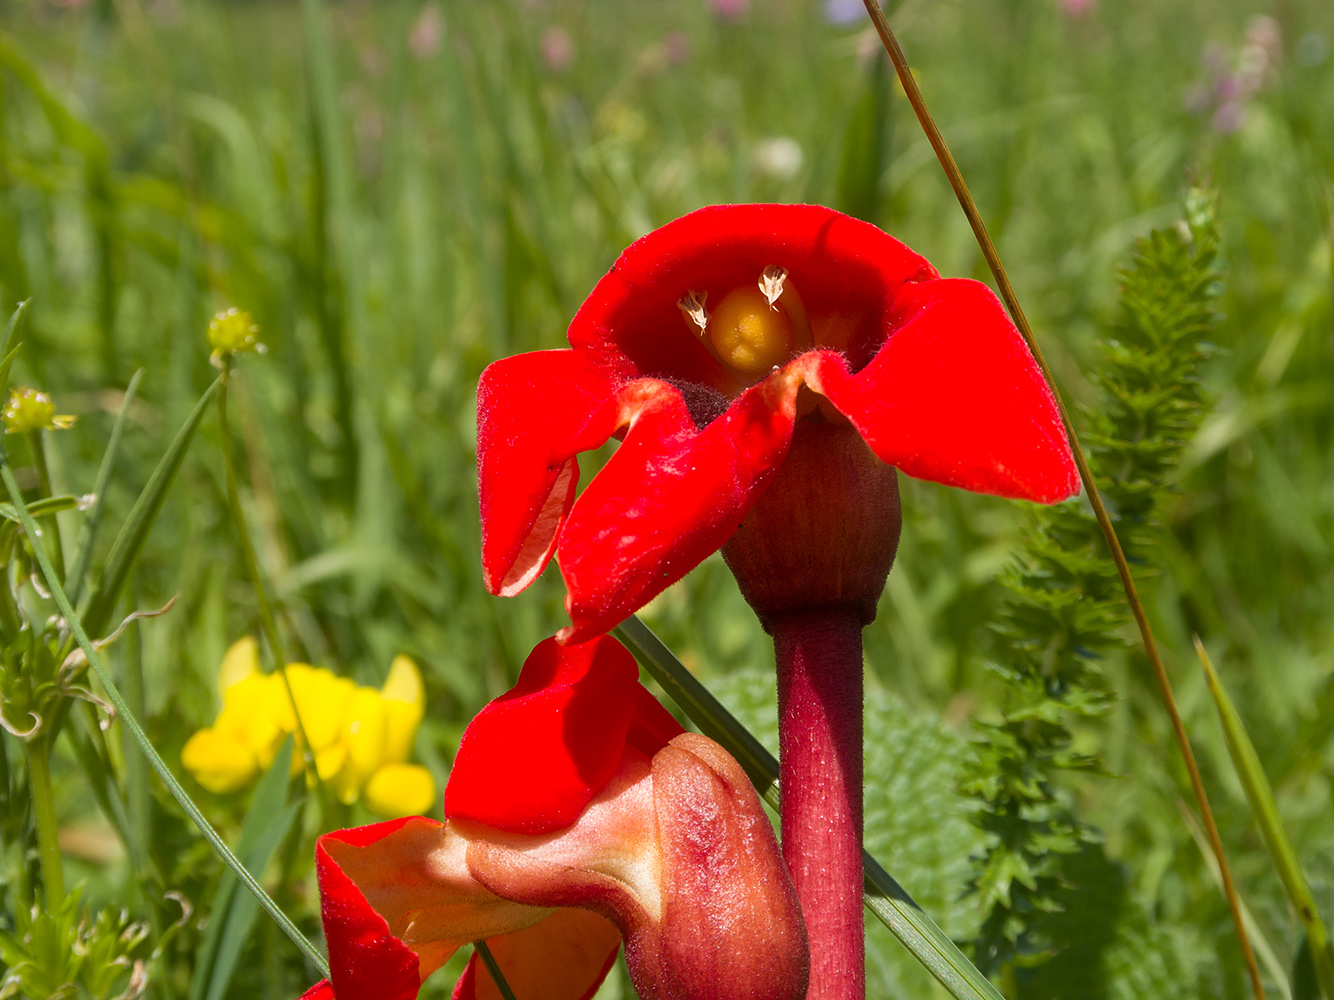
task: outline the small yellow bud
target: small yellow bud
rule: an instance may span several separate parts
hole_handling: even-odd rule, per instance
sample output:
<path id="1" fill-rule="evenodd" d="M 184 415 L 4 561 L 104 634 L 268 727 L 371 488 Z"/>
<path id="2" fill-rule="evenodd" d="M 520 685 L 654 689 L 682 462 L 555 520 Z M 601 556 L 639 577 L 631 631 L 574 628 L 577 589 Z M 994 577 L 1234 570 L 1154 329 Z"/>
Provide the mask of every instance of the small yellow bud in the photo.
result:
<path id="1" fill-rule="evenodd" d="M 194 733 L 181 750 L 181 763 L 204 788 L 216 794 L 224 794 L 238 790 L 250 782 L 259 771 L 259 764 L 250 748 L 226 732 L 210 727 Z"/>
<path id="2" fill-rule="evenodd" d="M 220 693 L 225 693 L 229 688 L 250 676 L 260 673 L 258 644 L 254 638 L 247 636 L 234 642 L 225 653 L 218 670 L 218 688 Z"/>
<path id="3" fill-rule="evenodd" d="M 723 363 L 747 379 L 757 379 L 788 360 L 793 350 L 795 341 L 792 326 L 786 311 L 771 302 L 758 285 L 737 287 L 723 298 L 709 317 L 706 334 L 719 358 Z M 774 295 L 782 294 L 780 286 Z"/>
<path id="4" fill-rule="evenodd" d="M 411 753 L 417 730 L 423 718 L 425 699 L 423 682 L 416 664 L 406 655 L 398 655 L 392 662 L 388 676 L 380 692 L 384 704 L 385 726 L 384 762 L 401 763 L 407 760 Z"/>
<path id="5" fill-rule="evenodd" d="M 418 765 L 395 763 L 383 766 L 372 776 L 363 794 L 363 801 L 374 814 L 386 819 L 423 814 L 431 808 L 436 798 L 436 785 L 429 771 Z"/>
<path id="6" fill-rule="evenodd" d="M 226 355 L 251 352 L 264 353 L 266 347 L 258 341 L 259 327 L 248 312 L 232 307 L 224 311 L 217 313 L 209 323 L 207 333 L 209 343 L 213 350 L 212 356 L 215 361 Z"/>
<path id="7" fill-rule="evenodd" d="M 30 432 L 40 430 L 65 429 L 73 425 L 77 417 L 70 415 L 57 415 L 51 397 L 46 393 L 30 387 L 14 388 L 0 413 L 0 420 L 8 434 Z"/>

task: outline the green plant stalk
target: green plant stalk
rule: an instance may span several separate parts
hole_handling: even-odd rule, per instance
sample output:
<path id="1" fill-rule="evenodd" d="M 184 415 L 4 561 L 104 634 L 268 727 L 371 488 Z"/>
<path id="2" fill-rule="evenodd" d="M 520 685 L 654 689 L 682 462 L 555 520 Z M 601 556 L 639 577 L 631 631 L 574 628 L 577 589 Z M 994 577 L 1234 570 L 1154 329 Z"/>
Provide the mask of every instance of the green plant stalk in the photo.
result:
<path id="1" fill-rule="evenodd" d="M 50 770 L 50 742 L 47 734 L 40 734 L 33 739 L 23 741 L 34 808 L 47 909 L 51 913 L 59 913 L 66 896 L 63 875 L 63 861 L 58 840 L 58 828 Z"/>
<path id="2" fill-rule="evenodd" d="M 99 652 L 88 637 L 79 616 L 71 604 L 44 549 L 35 543 L 40 532 L 24 504 L 6 454 L 0 451 L 0 476 L 33 547 L 45 580 L 75 639 L 119 714 L 121 723 L 125 725 L 169 791 L 223 861 L 324 977 L 329 975 L 328 962 L 273 901 L 254 877 L 237 858 L 186 792 L 154 747 L 116 685 Z"/>
<path id="3" fill-rule="evenodd" d="M 28 438 L 38 479 L 40 498 L 52 497 L 51 481 L 42 432 L 39 428 L 28 433 Z M 49 519 L 55 568 L 63 584 L 65 577 L 65 564 L 63 544 L 57 516 L 53 513 Z"/>
<path id="4" fill-rule="evenodd" d="M 479 940 L 473 943 L 477 953 L 481 958 L 491 976 L 493 981 L 504 1000 L 516 1000 L 515 996 L 504 977 L 497 962 L 485 941 Z"/>
<path id="5" fill-rule="evenodd" d="M 1252 741 L 1201 640 L 1196 635 L 1194 644 L 1219 716 L 1229 753 L 1266 846 L 1289 900 L 1297 912 L 1308 937 L 1313 965 L 1321 991 L 1328 1000 L 1334 1000 L 1334 955 L 1329 934 L 1320 914 L 1309 884 L 1296 853 L 1282 823 L 1272 789 Z"/>
<path id="6" fill-rule="evenodd" d="M 980 214 L 957 165 L 926 103 L 878 0 L 862 0 L 891 59 L 905 93 L 953 189 L 998 286 L 1002 299 L 1040 368 L 1056 402 L 1071 445 L 1084 490 L 1111 553 L 1173 729 L 1174 736 L 1186 764 L 1194 795 L 1200 810 L 1211 847 L 1218 861 L 1229 908 L 1256 999 L 1265 1000 L 1265 993 L 1256 958 L 1244 926 L 1237 892 L 1197 763 L 1176 704 L 1169 679 L 1121 545 L 1110 520 L 1065 405 Z"/>
<path id="7" fill-rule="evenodd" d="M 616 626 L 612 632 L 703 733 L 720 744 L 737 759 L 762 797 L 777 811 L 780 807 L 778 761 L 686 668 L 636 615 Z M 869 853 L 863 851 L 864 905 L 956 1000 L 1004 1000 L 1002 995 Z"/>
<path id="8" fill-rule="evenodd" d="M 286 666 L 287 662 L 273 610 L 240 501 L 238 483 L 232 452 L 227 406 L 228 388 L 233 369 L 231 356 L 223 358 L 224 367 L 217 394 L 220 443 L 224 464 L 227 499 L 242 551 L 244 565 L 256 598 L 261 625 L 272 657 L 274 670 L 280 675 L 292 710 L 301 744 L 303 766 L 307 778 L 317 790 L 322 805 L 326 798 L 325 789 L 318 772 L 312 747 L 303 724 Z"/>

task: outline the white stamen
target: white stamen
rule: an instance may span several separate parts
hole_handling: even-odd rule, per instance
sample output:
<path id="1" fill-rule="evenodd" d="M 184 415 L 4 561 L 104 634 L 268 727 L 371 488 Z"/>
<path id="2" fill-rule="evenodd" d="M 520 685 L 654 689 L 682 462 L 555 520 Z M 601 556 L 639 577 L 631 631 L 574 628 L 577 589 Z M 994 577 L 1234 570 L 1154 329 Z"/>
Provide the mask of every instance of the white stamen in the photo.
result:
<path id="1" fill-rule="evenodd" d="M 772 308 L 776 308 L 776 303 L 783 293 L 785 282 L 789 271 L 783 267 L 775 265 L 768 265 L 764 269 L 758 284 L 759 288 Z"/>

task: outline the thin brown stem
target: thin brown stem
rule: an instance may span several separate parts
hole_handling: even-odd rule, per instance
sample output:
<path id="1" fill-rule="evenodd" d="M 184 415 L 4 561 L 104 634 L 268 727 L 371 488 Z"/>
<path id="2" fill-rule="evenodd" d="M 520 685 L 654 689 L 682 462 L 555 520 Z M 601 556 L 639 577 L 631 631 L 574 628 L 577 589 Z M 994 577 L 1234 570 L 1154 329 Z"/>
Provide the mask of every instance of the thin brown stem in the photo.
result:
<path id="1" fill-rule="evenodd" d="M 1240 903 L 1217 827 L 1187 734 L 1173 695 L 1171 684 L 1115 529 L 1107 513 L 1068 412 L 990 236 L 953 157 L 928 108 L 878 0 L 863 0 L 911 105 L 953 189 L 998 286 L 1002 299 L 1050 386 L 1065 425 L 1084 490 L 1110 550 L 1156 680 L 1178 744 L 1186 764 L 1192 788 L 1204 822 L 1209 842 L 1218 862 L 1227 900 L 1257 1000 L 1264 1000 L 1265 994 L 1258 966 L 1243 922 Z"/>

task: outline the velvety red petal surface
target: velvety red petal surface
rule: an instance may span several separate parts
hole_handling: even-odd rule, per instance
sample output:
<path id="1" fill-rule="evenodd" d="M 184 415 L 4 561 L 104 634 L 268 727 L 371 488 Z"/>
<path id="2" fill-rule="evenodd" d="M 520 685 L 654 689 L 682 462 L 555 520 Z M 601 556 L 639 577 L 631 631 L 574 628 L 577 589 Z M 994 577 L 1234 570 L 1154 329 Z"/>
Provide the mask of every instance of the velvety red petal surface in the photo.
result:
<path id="1" fill-rule="evenodd" d="M 573 456 L 581 447 L 580 432 L 596 412 L 603 408 L 621 381 L 576 352 L 562 350 L 524 354 L 498 361 L 484 371 L 478 385 L 478 455 L 483 567 L 486 585 L 492 593 L 509 596 L 522 590 L 543 570 L 551 556 L 560 522 L 573 500 L 579 472 Z"/>
<path id="2" fill-rule="evenodd" d="M 615 962 L 621 939 L 619 931 L 603 917 L 582 909 L 561 909 L 534 926 L 515 933 L 488 939 L 487 944 L 516 998 L 539 998 L 543 1000 L 588 1000 L 594 995 Z M 453 992 L 453 1000 L 501 1000 L 501 995 L 486 967 L 474 953 Z"/>
<path id="3" fill-rule="evenodd" d="M 611 370 L 625 371 L 627 366 L 636 373 L 726 387 L 730 381 L 717 361 L 696 339 L 682 319 L 676 302 L 689 290 L 708 295 L 708 302 L 715 303 L 735 287 L 754 285 L 767 265 L 785 266 L 809 313 L 824 315 L 848 330 L 848 349 L 855 368 L 871 356 L 884 338 L 887 315 L 904 283 L 939 276 L 928 261 L 876 227 L 819 205 L 717 205 L 699 209 L 650 233 L 627 248 L 581 306 L 568 331 L 568 342 Z"/>
<path id="4" fill-rule="evenodd" d="M 515 688 L 486 706 L 464 732 L 445 793 L 445 812 L 448 817 L 474 820 L 502 830 L 535 834 L 561 829 L 573 823 L 590 800 L 606 785 L 619 766 L 629 730 L 639 708 L 638 666 L 628 652 L 612 638 L 602 637 L 580 645 L 560 646 L 551 638 L 538 645 L 525 662 Z"/>
<path id="5" fill-rule="evenodd" d="M 329 954 L 331 992 L 339 1000 L 414 1000 L 420 988 L 419 957 L 390 932 L 387 921 L 371 907 L 355 884 L 329 856 L 322 837 L 316 846 L 316 860 L 320 886 L 322 917 Z M 410 820 L 399 820 L 329 835 L 357 845 L 365 845 L 395 832 Z"/>
<path id="6" fill-rule="evenodd" d="M 335 1000 L 333 989 L 328 980 L 321 980 L 306 991 L 300 998 L 300 1000 Z"/>
<path id="7" fill-rule="evenodd" d="M 562 642 L 577 642 L 610 629 L 682 576 L 719 547 L 734 532 L 786 452 L 794 428 L 796 380 L 777 374 L 751 387 L 734 400 L 722 416 L 698 430 L 680 394 L 669 386 L 646 398 L 634 414 L 623 442 L 573 506 L 558 539 L 558 562 L 568 590 L 566 605 L 573 625 L 558 635 Z"/>
<path id="8" fill-rule="evenodd" d="M 989 287 L 967 279 L 943 279 L 904 286 L 891 314 L 892 333 L 871 362 L 853 375 L 842 357 L 831 352 L 813 352 L 795 361 L 808 383 L 848 417 L 877 456 L 911 476 L 984 493 L 1049 503 L 1070 497 L 1079 491 L 1079 478 L 1056 404 L 1024 341 Z"/>

